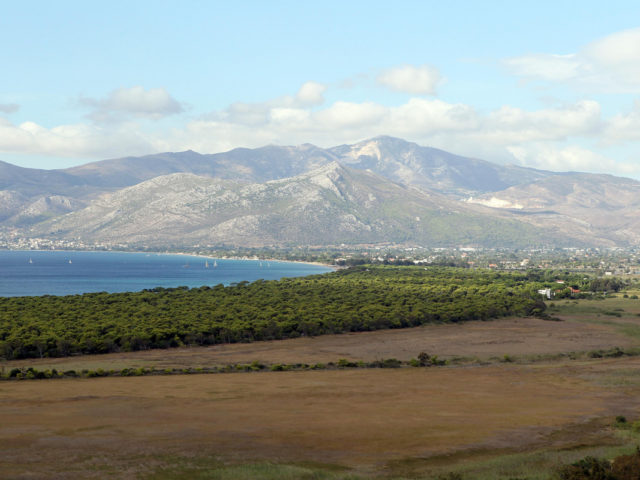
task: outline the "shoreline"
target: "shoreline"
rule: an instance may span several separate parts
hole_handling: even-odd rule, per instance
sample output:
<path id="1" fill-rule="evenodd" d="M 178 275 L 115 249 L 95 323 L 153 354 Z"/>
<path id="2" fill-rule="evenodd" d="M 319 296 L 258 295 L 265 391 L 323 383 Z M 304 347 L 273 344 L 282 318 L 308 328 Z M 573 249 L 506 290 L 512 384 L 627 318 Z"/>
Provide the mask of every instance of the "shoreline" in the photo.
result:
<path id="1" fill-rule="evenodd" d="M 82 249 L 8 249 L 0 249 L 0 251 L 15 252 L 86 252 L 109 253 L 139 254 L 160 255 L 169 255 L 188 256 L 212 260 L 231 260 L 254 261 L 259 261 L 285 263 L 303 264 L 321 266 L 329 268 L 335 271 L 342 267 L 336 265 L 319 262 L 296 260 L 291 260 L 272 258 L 251 257 L 241 256 L 215 256 L 184 252 L 150 251 L 114 250 Z"/>
<path id="2" fill-rule="evenodd" d="M 188 256 L 212 260 L 230 260 L 255 261 L 281 263 L 289 263 L 311 265 L 327 267 L 335 271 L 341 268 L 340 266 L 318 262 L 295 260 L 287 260 L 271 258 L 232 256 L 226 256 L 220 257 L 182 252 L 177 253 L 167 252 L 126 252 L 129 253 L 150 253 L 166 255 L 175 255 Z"/>
<path id="3" fill-rule="evenodd" d="M 5 253 L 0 253 L 6 261 L 8 267 L 17 268 L 14 280 L 6 278 L 0 283 L 0 298 L 11 297 L 28 297 L 48 295 L 61 297 L 106 291 L 110 293 L 135 292 L 156 287 L 171 288 L 185 285 L 192 288 L 222 284 L 228 286 L 241 281 L 253 282 L 259 279 L 276 280 L 314 275 L 324 275 L 339 270 L 337 266 L 326 265 L 319 262 L 309 262 L 247 257 L 233 257 L 213 256 L 183 252 L 154 252 L 99 250 L 3 249 Z M 199 264 L 207 274 L 195 272 L 188 274 L 174 272 L 166 278 L 143 272 L 151 271 L 155 272 L 157 268 L 137 270 L 132 281 L 122 286 L 119 279 L 124 278 L 118 267 L 122 262 L 126 264 L 141 265 L 152 264 L 192 266 L 197 270 Z M 60 281 L 54 281 L 47 287 L 43 287 L 42 281 L 32 288 L 26 288 L 33 280 L 34 270 L 20 270 L 19 266 L 22 261 L 26 267 L 32 267 L 31 263 L 44 265 L 45 270 L 35 271 L 43 278 L 53 278 L 49 267 L 64 264 L 64 269 L 59 274 L 77 287 L 64 287 Z M 109 274 L 103 278 L 99 275 L 90 275 L 81 289 L 78 285 L 77 277 L 83 273 L 83 266 L 95 264 L 105 266 Z M 80 264 L 80 270 L 73 268 Z M 204 260 L 208 260 L 208 270 Z M 224 268 L 217 270 L 218 264 Z"/>

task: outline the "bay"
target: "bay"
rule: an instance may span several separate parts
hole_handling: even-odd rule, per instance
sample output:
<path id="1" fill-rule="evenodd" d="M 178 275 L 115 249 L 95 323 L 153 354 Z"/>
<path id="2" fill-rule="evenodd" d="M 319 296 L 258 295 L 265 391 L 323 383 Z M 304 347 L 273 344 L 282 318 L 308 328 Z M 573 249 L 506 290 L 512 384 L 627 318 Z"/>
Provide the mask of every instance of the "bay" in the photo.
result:
<path id="1" fill-rule="evenodd" d="M 259 279 L 270 280 L 324 273 L 332 270 L 327 266 L 279 261 L 219 259 L 186 255 L 82 251 L 0 251 L 0 296 L 68 295 L 95 292 L 114 292 L 137 291 L 157 287 L 171 287 L 186 286 L 191 288 L 205 285 L 230 284 L 245 281 L 251 282 Z"/>

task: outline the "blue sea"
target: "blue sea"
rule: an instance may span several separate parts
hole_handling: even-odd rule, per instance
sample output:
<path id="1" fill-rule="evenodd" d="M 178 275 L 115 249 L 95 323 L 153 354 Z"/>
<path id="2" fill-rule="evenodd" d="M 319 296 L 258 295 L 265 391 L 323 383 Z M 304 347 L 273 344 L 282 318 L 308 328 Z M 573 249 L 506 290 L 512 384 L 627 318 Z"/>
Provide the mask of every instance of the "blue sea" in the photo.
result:
<path id="1" fill-rule="evenodd" d="M 167 288 L 180 286 L 195 287 L 206 285 L 229 284 L 243 281 L 268 280 L 324 273 L 332 270 L 328 267 L 310 264 L 275 261 L 217 259 L 183 255 L 109 252 L 55 251 L 0 251 L 0 296 L 70 295 L 91 292 L 111 292 L 138 291 L 159 286 Z"/>

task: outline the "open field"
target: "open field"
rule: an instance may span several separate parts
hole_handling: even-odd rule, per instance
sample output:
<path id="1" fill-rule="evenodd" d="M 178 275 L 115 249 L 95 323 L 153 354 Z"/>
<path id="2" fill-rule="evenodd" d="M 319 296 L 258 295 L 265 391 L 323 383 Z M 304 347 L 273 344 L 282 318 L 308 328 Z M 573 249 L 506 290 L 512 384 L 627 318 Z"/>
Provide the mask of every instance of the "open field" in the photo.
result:
<path id="1" fill-rule="evenodd" d="M 328 362 L 342 358 L 367 361 L 393 357 L 406 360 L 424 351 L 444 357 L 471 357 L 497 360 L 490 364 L 432 368 L 373 369 L 74 379 L 0 382 L 0 478 L 32 478 L 251 479 L 361 479 L 374 477 L 434 479 L 447 472 L 460 471 L 465 479 L 548 479 L 552 467 L 592 454 L 609 458 L 633 450 L 639 434 L 610 428 L 615 416 L 624 415 L 633 420 L 640 418 L 640 357 L 580 359 L 552 358 L 554 354 L 639 347 L 640 301 L 618 298 L 598 301 L 557 301 L 551 313 L 564 321 L 516 318 L 276 341 L 74 357 L 3 362 L 3 369 L 24 366 L 62 369 L 143 367 L 193 367 L 259 361 L 267 363 Z M 519 363 L 498 363 L 505 354 L 516 357 Z M 534 357 L 548 355 L 546 361 L 530 363 Z"/>
<path id="2" fill-rule="evenodd" d="M 496 357 L 546 355 L 577 351 L 604 350 L 617 346 L 623 348 L 640 345 L 640 339 L 629 336 L 617 328 L 617 324 L 589 322 L 579 318 L 568 318 L 563 323 L 531 318 L 504 318 L 491 321 L 456 324 L 429 325 L 415 328 L 351 333 L 245 344 L 225 344 L 208 347 L 181 348 L 50 359 L 26 359 L 0 363 L 6 369 L 25 366 L 33 366 L 39 369 L 54 368 L 58 370 L 102 368 L 106 370 L 135 367 L 176 368 L 197 367 L 235 363 L 249 363 L 256 360 L 266 363 L 328 363 L 343 358 L 355 361 L 361 360 L 367 362 L 384 358 L 409 359 L 424 351 L 442 358 L 473 357 L 484 360 Z M 640 325 L 640 318 L 630 319 Z"/>
<path id="3" fill-rule="evenodd" d="M 621 382 L 613 389 L 607 379 L 629 377 L 639 380 L 640 360 L 629 358 L 560 365 L 500 365 L 450 368 L 267 373 L 15 382 L 0 383 L 2 478 L 88 478 L 104 478 L 104 468 L 114 474 L 113 478 L 125 478 L 167 467 L 172 457 L 194 462 L 209 458 L 237 461 L 315 462 L 352 468 L 362 474 L 408 472 L 427 474 L 438 467 L 438 456 L 491 451 L 514 452 L 545 447 L 560 448 L 615 443 L 611 433 L 601 429 L 618 414 L 637 416 L 640 412 L 640 383 Z M 26 464 L 32 475 L 25 475 Z"/>

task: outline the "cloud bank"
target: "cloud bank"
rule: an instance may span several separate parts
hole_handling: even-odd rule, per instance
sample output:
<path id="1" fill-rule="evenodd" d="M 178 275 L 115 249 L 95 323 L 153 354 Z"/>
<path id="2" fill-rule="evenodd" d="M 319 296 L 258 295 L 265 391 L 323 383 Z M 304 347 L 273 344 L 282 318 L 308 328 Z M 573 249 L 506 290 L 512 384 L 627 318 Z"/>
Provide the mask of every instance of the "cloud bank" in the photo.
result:
<path id="1" fill-rule="evenodd" d="M 593 92 L 622 93 L 640 93 L 640 27 L 615 33 L 586 45 L 577 52 L 568 54 L 555 54 L 543 53 L 529 54 L 508 59 L 503 62 L 513 74 L 529 80 L 548 82 L 562 82 L 583 90 Z"/>
<path id="2" fill-rule="evenodd" d="M 184 106 L 176 100 L 163 88 L 153 88 L 146 90 L 140 85 L 128 88 L 123 87 L 114 90 L 105 97 L 100 99 L 84 97 L 80 98 L 79 103 L 84 106 L 89 107 L 91 111 L 88 117 L 97 122 L 102 123 L 121 120 L 126 117 L 143 117 L 157 119 L 170 115 L 184 112 Z"/>
<path id="3" fill-rule="evenodd" d="M 82 98 L 81 105 L 90 109 L 88 117 L 91 121 L 47 127 L 34 122 L 14 123 L 0 116 L 0 152 L 32 154 L 89 159 L 100 159 L 169 151 L 194 150 L 204 153 L 220 152 L 241 146 L 257 147 L 269 144 L 289 144 L 312 143 L 325 147 L 354 142 L 380 135 L 389 135 L 444 149 L 459 154 L 505 163 L 515 163 L 544 169 L 595 171 L 640 176 L 640 165 L 636 166 L 633 161 L 615 162 L 600 152 L 611 146 L 620 146 L 640 139 L 640 101 L 636 101 L 628 111 L 605 117 L 599 101 L 585 99 L 548 108 L 527 109 L 506 105 L 490 110 L 478 110 L 472 105 L 433 98 L 442 77 L 436 69 L 427 65 L 403 65 L 383 71 L 377 78 L 378 84 L 410 94 L 404 102 L 391 105 L 373 101 L 326 100 L 325 95 L 332 92 L 327 84 L 311 81 L 304 82 L 296 92 L 259 102 L 235 102 L 222 109 L 187 118 L 176 115 L 185 112 L 185 107 L 164 88 L 123 87 L 112 91 L 102 98 Z M 581 81 L 580 72 L 590 71 L 595 75 L 595 61 L 601 66 L 608 62 L 611 71 L 632 70 L 637 46 L 628 46 L 609 58 L 607 54 L 628 40 L 640 39 L 640 29 L 610 36 L 586 46 L 580 53 L 565 55 L 537 55 L 509 59 L 508 64 L 518 75 L 558 82 Z M 173 123 L 154 124 L 150 129 L 148 119 L 156 120 L 174 115 Z M 623 83 L 628 86 L 636 79 L 629 76 Z"/>

